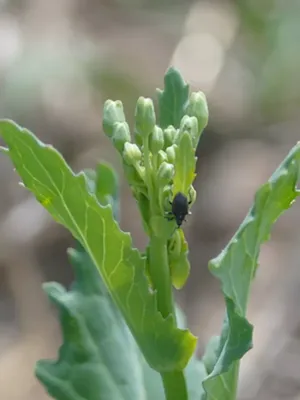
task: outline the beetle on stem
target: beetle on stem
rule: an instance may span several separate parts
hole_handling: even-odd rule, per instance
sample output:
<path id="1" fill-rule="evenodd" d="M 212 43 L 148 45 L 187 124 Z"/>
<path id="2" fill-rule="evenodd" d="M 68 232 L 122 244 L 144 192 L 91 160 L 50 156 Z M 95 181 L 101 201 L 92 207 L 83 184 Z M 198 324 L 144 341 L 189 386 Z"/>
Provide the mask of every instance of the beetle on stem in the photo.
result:
<path id="1" fill-rule="evenodd" d="M 189 210 L 189 205 L 190 205 L 192 201 L 188 201 L 187 197 L 183 194 L 183 193 L 179 192 L 174 196 L 173 202 L 169 201 L 172 207 L 172 211 L 165 213 L 167 214 L 166 218 L 170 221 L 175 219 L 176 220 L 177 228 L 180 228 L 183 222 L 184 222 L 187 215 L 192 214 Z"/>

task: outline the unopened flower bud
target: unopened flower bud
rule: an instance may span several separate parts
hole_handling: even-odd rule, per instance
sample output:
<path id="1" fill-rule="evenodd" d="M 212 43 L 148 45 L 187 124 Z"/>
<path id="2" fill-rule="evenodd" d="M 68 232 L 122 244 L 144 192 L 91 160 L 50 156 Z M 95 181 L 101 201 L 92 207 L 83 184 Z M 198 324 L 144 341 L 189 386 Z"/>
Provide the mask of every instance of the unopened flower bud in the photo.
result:
<path id="1" fill-rule="evenodd" d="M 191 185 L 188 192 L 189 194 L 189 202 L 191 202 L 191 205 L 195 203 L 196 199 L 197 193 L 193 186 Z"/>
<path id="2" fill-rule="evenodd" d="M 208 119 L 209 115 L 206 97 L 204 93 L 200 91 L 198 92 L 193 92 L 190 97 L 188 106 L 186 112 L 189 116 L 194 116 L 197 118 L 198 122 L 198 137 L 197 144 L 199 140 L 203 130 L 206 126 L 208 122 Z"/>
<path id="3" fill-rule="evenodd" d="M 128 124 L 126 122 L 118 123 L 117 121 L 113 127 L 112 140 L 115 147 L 119 152 L 123 152 L 124 146 L 126 142 L 130 142 L 131 138 Z"/>
<path id="4" fill-rule="evenodd" d="M 180 137 L 184 132 L 188 132 L 192 138 L 193 147 L 196 148 L 198 143 L 199 138 L 198 129 L 198 121 L 196 117 L 195 116 L 191 116 L 185 115 L 182 119 L 180 124 L 180 128 L 176 141 L 177 145 L 180 141 Z"/>
<path id="5" fill-rule="evenodd" d="M 160 150 L 158 153 L 158 165 L 162 164 L 164 161 L 168 161 L 168 158 L 166 153 L 164 152 L 166 151 Z"/>
<path id="6" fill-rule="evenodd" d="M 125 122 L 125 117 L 123 109 L 123 106 L 121 101 L 117 101 L 107 100 L 104 105 L 103 114 L 103 129 L 106 135 L 111 138 L 113 134 L 114 126 L 115 123 L 120 123 Z"/>
<path id="7" fill-rule="evenodd" d="M 164 186 L 169 183 L 172 178 L 174 174 L 174 167 L 172 164 L 165 162 L 163 162 L 160 166 L 157 173 L 157 178 L 161 185 Z"/>
<path id="8" fill-rule="evenodd" d="M 177 130 L 172 126 L 170 125 L 169 127 L 164 130 L 164 135 L 165 147 L 168 147 L 175 143 L 176 138 L 177 134 Z"/>
<path id="9" fill-rule="evenodd" d="M 142 154 L 138 146 L 135 144 L 128 142 L 126 142 L 124 146 L 123 157 L 123 158 L 127 164 L 132 165 L 134 165 L 136 162 L 141 160 L 142 156 Z"/>
<path id="10" fill-rule="evenodd" d="M 164 143 L 164 136 L 163 132 L 161 128 L 157 126 L 156 125 L 153 131 L 150 136 L 149 141 L 149 145 L 151 153 L 157 155 L 159 151 L 163 149 Z"/>
<path id="11" fill-rule="evenodd" d="M 140 97 L 137 102 L 135 113 L 135 129 L 143 138 L 147 138 L 154 129 L 156 121 L 156 118 L 153 103 L 151 99 Z"/>
<path id="12" fill-rule="evenodd" d="M 173 146 L 168 147 L 165 151 L 167 155 L 168 162 L 173 164 L 175 163 L 176 155 L 176 149 L 179 147 L 175 144 L 171 145 Z"/>

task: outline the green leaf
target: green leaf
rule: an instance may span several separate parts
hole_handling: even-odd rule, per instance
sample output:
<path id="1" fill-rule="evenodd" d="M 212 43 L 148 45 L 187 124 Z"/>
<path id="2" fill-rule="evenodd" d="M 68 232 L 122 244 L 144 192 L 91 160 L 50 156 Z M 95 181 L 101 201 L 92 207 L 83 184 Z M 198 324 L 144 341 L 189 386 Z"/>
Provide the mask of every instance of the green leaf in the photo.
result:
<path id="1" fill-rule="evenodd" d="M 175 170 L 175 174 L 173 180 L 173 192 L 175 196 L 179 192 L 188 195 L 189 189 L 195 177 L 195 172 L 196 162 L 195 151 L 193 147 L 192 140 L 191 136 L 186 132 L 184 132 L 181 137 L 177 148 L 176 149 Z"/>
<path id="2" fill-rule="evenodd" d="M 181 119 L 185 113 L 185 109 L 188 103 L 189 87 L 185 82 L 179 72 L 174 68 L 172 67 L 168 69 L 165 75 L 164 80 L 165 87 L 164 90 L 157 89 L 158 94 L 159 106 L 159 123 L 160 127 L 164 129 L 171 125 L 175 127 L 175 128 L 179 128 Z"/>
<path id="3" fill-rule="evenodd" d="M 190 269 L 190 265 L 188 257 L 188 244 L 185 239 L 183 231 L 180 228 L 174 235 L 174 242 L 172 248 L 169 247 L 169 259 L 172 283 L 175 288 L 179 290 L 184 286 L 189 275 Z"/>
<path id="4" fill-rule="evenodd" d="M 99 163 L 97 166 L 96 171 L 92 169 L 85 169 L 84 173 L 86 177 L 89 191 L 94 194 L 95 194 L 101 205 L 106 205 L 111 204 L 113 211 L 114 218 L 119 221 L 119 210 L 118 185 L 118 181 L 116 173 L 112 167 L 105 163 Z"/>
<path id="5" fill-rule="evenodd" d="M 232 365 L 233 361 L 238 360 L 252 347 L 252 335 L 253 327 L 246 319 L 235 312 L 234 308 L 234 304 L 232 300 L 226 297 L 227 313 L 226 318 L 224 323 L 221 337 L 219 341 L 219 345 L 218 349 L 214 349 L 216 354 L 211 354 L 211 357 L 216 359 L 207 360 L 207 358 L 202 360 L 205 364 L 206 367 L 211 368 L 210 374 L 208 376 L 204 381 L 204 387 L 208 395 L 208 399 L 223 398 L 221 399 L 228 400 L 235 399 L 235 392 L 237 383 L 235 373 L 237 371 L 238 365 Z M 208 364 L 209 362 L 213 362 L 213 366 Z M 206 352 L 206 358 L 208 355 Z"/>
<path id="6" fill-rule="evenodd" d="M 205 352 L 202 358 L 202 360 L 205 366 L 207 372 L 209 375 L 212 371 L 217 360 L 219 356 L 220 342 L 220 337 L 218 336 L 212 336 L 209 341 L 206 347 Z"/>
<path id="7" fill-rule="evenodd" d="M 209 263 L 209 267 L 212 273 L 221 280 L 223 293 L 225 298 L 227 313 L 220 340 L 220 344 L 212 371 L 202 384 L 207 394 L 206 399 L 213 400 L 213 399 L 232 400 L 235 396 L 239 365 L 238 361 L 252 346 L 252 327 L 245 318 L 247 304 L 251 283 L 257 267 L 259 253 L 261 244 L 269 239 L 271 228 L 273 224 L 282 213 L 289 208 L 299 194 L 296 186 L 299 178 L 300 158 L 300 142 L 291 151 L 266 184 L 261 187 L 256 194 L 254 205 L 234 236 L 221 254 Z"/>
<path id="8" fill-rule="evenodd" d="M 96 269 L 87 253 L 83 249 L 79 251 L 71 250 L 69 256 L 74 269 L 76 279 L 69 292 L 57 283 L 46 283 L 44 288 L 50 300 L 58 307 L 63 337 L 63 343 L 60 349 L 58 360 L 42 360 L 37 363 L 36 370 L 37 377 L 44 385 L 51 396 L 58 400 L 135 400 L 146 399 L 143 378 L 140 361 L 140 355 L 135 342 L 118 310 L 112 301 Z"/>
<path id="9" fill-rule="evenodd" d="M 160 374 L 149 366 L 137 346 L 120 313 L 111 298 L 88 254 L 80 246 L 78 250 L 70 249 L 69 256 L 75 272 L 75 281 L 68 292 L 62 286 L 56 283 L 46 283 L 44 288 L 50 299 L 58 309 L 62 329 L 63 343 L 60 349 L 58 360 L 40 360 L 36 366 L 36 374 L 51 396 L 58 400 L 107 400 L 120 400 L 124 399 L 137 400 L 164 400 L 165 396 Z M 199 384 L 199 373 L 203 372 L 202 363 L 193 357 L 186 368 L 185 373 L 189 387 L 189 400 L 199 400 L 202 388 Z M 177 309 L 180 326 L 185 325 L 181 311 Z"/>
<path id="10" fill-rule="evenodd" d="M 95 183 L 96 177 L 96 172 L 92 169 L 84 169 L 83 171 L 86 177 L 88 188 L 91 193 L 95 193 L 96 187 Z"/>
<path id="11" fill-rule="evenodd" d="M 119 216 L 120 212 L 119 208 L 118 191 L 118 179 L 116 174 L 112 167 L 107 164 L 103 163 L 99 163 L 96 168 L 95 187 L 95 193 L 97 198 L 102 205 L 111 204 L 113 209 L 113 213 L 115 220 L 119 220 Z"/>
<path id="12" fill-rule="evenodd" d="M 207 374 L 203 363 L 199 360 L 193 355 L 187 366 L 184 371 L 185 378 L 186 378 L 188 393 L 188 400 L 200 400 L 204 394 L 204 390 L 201 384 L 199 384 L 205 377 Z M 144 379 L 145 388 L 148 395 L 147 400 L 164 400 L 165 398 L 164 391 L 161 379 L 159 373 L 149 367 L 149 365 L 142 358 L 141 362 L 143 367 Z M 176 309 L 176 315 L 179 327 L 183 329 L 186 327 L 186 322 L 185 317 L 183 313 L 178 306 Z"/>
<path id="13" fill-rule="evenodd" d="M 106 197 L 109 196 L 113 197 L 115 200 L 118 196 L 118 179 L 116 174 L 112 167 L 105 163 L 98 163 L 96 170 L 97 174 L 96 185 L 96 193 L 97 197 L 101 203 L 106 203 Z"/>
<path id="14" fill-rule="evenodd" d="M 165 320 L 156 308 L 156 293 L 151 292 L 145 273 L 145 258 L 141 256 L 137 249 L 132 248 L 132 243 L 130 235 L 121 231 L 118 225 L 113 218 L 111 206 L 102 207 L 94 195 L 88 190 L 85 174 L 74 174 L 60 154 L 51 146 L 45 145 L 30 132 L 9 121 L 0 121 L 0 134 L 8 145 L 10 157 L 25 186 L 31 191 L 57 222 L 68 228 L 72 234 L 84 247 L 97 267 L 105 284 L 114 300 L 122 313 L 125 320 L 149 364 L 158 371 L 166 371 L 181 370 L 185 367 L 194 351 L 196 344 L 196 338 L 187 330 L 181 330 L 176 327 L 174 319 L 170 316 Z"/>

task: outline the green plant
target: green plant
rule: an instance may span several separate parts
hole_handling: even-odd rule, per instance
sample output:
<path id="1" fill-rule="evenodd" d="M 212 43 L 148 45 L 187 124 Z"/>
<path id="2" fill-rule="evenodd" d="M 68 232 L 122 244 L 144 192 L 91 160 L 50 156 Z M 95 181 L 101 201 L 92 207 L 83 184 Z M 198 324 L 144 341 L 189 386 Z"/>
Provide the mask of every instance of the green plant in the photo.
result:
<path id="1" fill-rule="evenodd" d="M 9 148 L 2 149 L 11 159 L 24 185 L 60 224 L 64 225 L 78 242 L 77 249 L 69 249 L 69 256 L 75 272 L 75 282 L 68 292 L 58 283 L 49 283 L 43 286 L 49 298 L 58 307 L 63 335 L 63 342 L 57 361 L 44 360 L 37 362 L 36 375 L 56 400 L 89 400 L 116 399 L 235 400 L 240 358 L 252 347 L 252 325 L 246 320 L 246 311 L 250 288 L 257 266 L 260 245 L 268 239 L 272 225 L 282 212 L 289 207 L 298 195 L 296 188 L 300 163 L 300 143 L 295 146 L 267 183 L 256 192 L 254 204 L 235 235 L 219 256 L 209 263 L 209 269 L 221 281 L 226 307 L 226 313 L 221 335 L 211 340 L 202 360 L 195 358 L 196 339 L 186 327 L 183 316 L 174 303 L 172 286 L 178 289 L 183 287 L 189 274 L 188 247 L 182 229 L 177 229 L 176 222 L 165 218 L 171 207 L 170 202 L 178 192 L 195 202 L 196 194 L 192 185 L 195 175 L 195 150 L 208 119 L 206 99 L 202 92 L 189 94 L 189 89 L 178 72 L 172 68 L 166 72 L 164 90 L 158 92 L 158 121 L 151 99 L 139 98 L 136 108 L 134 129 L 132 134 L 126 121 L 121 102 L 108 100 L 104 105 L 103 128 L 121 157 L 125 176 L 139 208 L 144 228 L 150 240 L 144 254 L 132 247 L 131 235 L 120 230 L 118 223 L 119 208 L 118 181 L 113 169 L 101 163 L 95 171 L 87 170 L 75 175 L 62 157 L 54 148 L 41 142 L 30 132 L 7 120 L 0 121 L 0 133 Z"/>

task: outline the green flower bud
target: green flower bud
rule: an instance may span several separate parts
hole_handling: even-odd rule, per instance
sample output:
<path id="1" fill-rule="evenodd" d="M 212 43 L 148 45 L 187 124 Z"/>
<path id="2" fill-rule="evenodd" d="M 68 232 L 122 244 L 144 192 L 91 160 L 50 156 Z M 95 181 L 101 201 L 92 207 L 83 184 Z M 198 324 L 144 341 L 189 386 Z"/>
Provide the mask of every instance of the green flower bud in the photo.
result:
<path id="1" fill-rule="evenodd" d="M 156 118 L 153 103 L 151 99 L 140 97 L 137 102 L 135 113 L 135 128 L 136 132 L 142 136 L 143 138 L 147 138 L 154 129 L 156 121 Z"/>
<path id="2" fill-rule="evenodd" d="M 177 136 L 177 130 L 172 126 L 170 126 L 164 130 L 164 134 L 165 148 L 170 146 L 174 144 Z"/>
<path id="3" fill-rule="evenodd" d="M 197 118 L 198 122 L 198 137 L 197 144 L 199 140 L 202 132 L 205 127 L 207 126 L 209 114 L 208 109 L 206 98 L 205 94 L 203 92 L 199 91 L 200 92 L 193 92 L 190 97 L 188 106 L 186 112 L 189 116 L 194 116 Z"/>
<path id="4" fill-rule="evenodd" d="M 165 151 L 167 155 L 168 162 L 173 164 L 175 163 L 176 155 L 176 149 L 179 147 L 175 144 L 171 145 L 173 146 L 168 147 Z"/>
<path id="5" fill-rule="evenodd" d="M 117 123 L 121 123 L 126 121 L 123 109 L 123 106 L 121 101 L 117 101 L 107 100 L 104 105 L 103 114 L 103 129 L 106 135 L 107 136 L 111 138 L 113 134 L 114 128 L 114 124 Z"/>
<path id="6" fill-rule="evenodd" d="M 193 147 L 196 148 L 199 140 L 198 127 L 198 121 L 196 117 L 194 116 L 191 117 L 187 115 L 185 115 L 182 119 L 180 125 L 180 129 L 176 139 L 176 143 L 179 144 L 180 140 L 181 137 L 184 132 L 188 132 L 192 138 Z"/>
<path id="7" fill-rule="evenodd" d="M 128 124 L 125 122 L 116 122 L 113 127 L 112 140 L 115 147 L 119 152 L 123 152 L 124 146 L 126 142 L 130 142 L 131 138 Z"/>
<path id="8" fill-rule="evenodd" d="M 195 203 L 197 195 L 197 193 L 193 186 L 191 185 L 189 189 L 189 200 L 191 203 L 192 206 Z"/>
<path id="9" fill-rule="evenodd" d="M 138 146 L 135 144 L 128 142 L 126 142 L 124 146 L 123 157 L 126 163 L 130 165 L 133 165 L 137 162 L 141 160 L 142 156 L 142 154 Z"/>
<path id="10" fill-rule="evenodd" d="M 172 164 L 165 162 L 163 162 L 160 166 L 157 173 L 157 178 L 160 184 L 163 186 L 167 185 L 171 180 L 174 174 L 174 167 Z"/>
<path id="11" fill-rule="evenodd" d="M 164 161 L 168 161 L 168 158 L 166 153 L 164 152 L 166 151 L 160 150 L 158 153 L 158 165 L 162 164 Z"/>
<path id="12" fill-rule="evenodd" d="M 163 149 L 164 143 L 164 136 L 163 132 L 161 128 L 157 126 L 156 125 L 153 131 L 150 136 L 149 141 L 149 146 L 150 150 L 154 155 L 158 154 L 159 151 Z"/>

